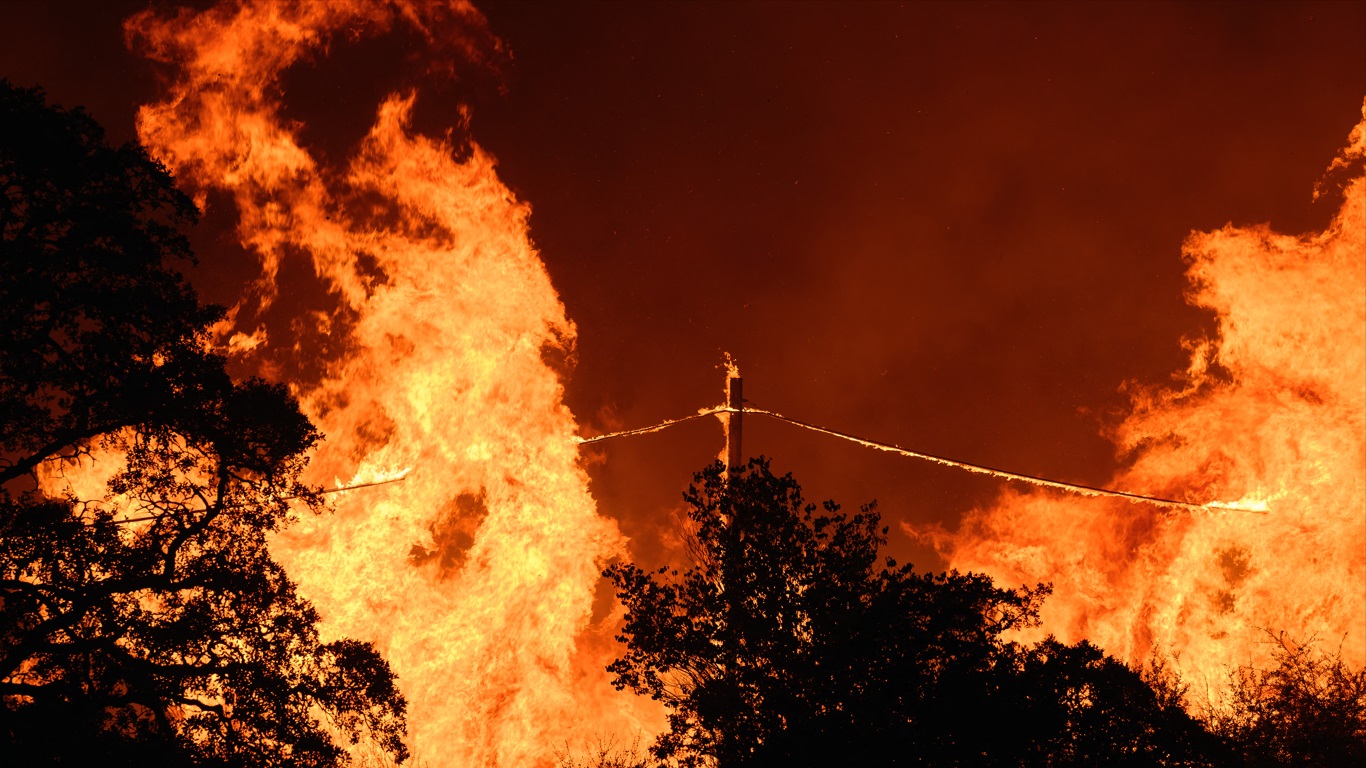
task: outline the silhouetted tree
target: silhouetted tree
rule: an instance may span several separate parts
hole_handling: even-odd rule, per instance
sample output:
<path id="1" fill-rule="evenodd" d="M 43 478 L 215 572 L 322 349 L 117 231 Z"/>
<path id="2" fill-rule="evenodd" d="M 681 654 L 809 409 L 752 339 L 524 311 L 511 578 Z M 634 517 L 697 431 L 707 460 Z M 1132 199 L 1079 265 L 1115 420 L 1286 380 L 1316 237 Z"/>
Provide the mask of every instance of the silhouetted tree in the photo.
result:
<path id="1" fill-rule="evenodd" d="M 1231 696 L 1227 706 L 1211 711 L 1206 718 L 1211 728 L 1232 744 L 1248 768 L 1288 768 L 1292 766 L 1366 766 L 1366 670 L 1353 670 L 1339 655 L 1327 654 L 1308 644 L 1295 643 L 1283 633 L 1271 635 L 1275 666 L 1267 669 L 1243 665 L 1231 673 Z"/>
<path id="2" fill-rule="evenodd" d="M 1014 664 L 1002 668 L 996 679 L 997 689 L 988 697 L 997 732 L 985 735 L 994 746 L 993 765 L 1066 766 L 1236 766 L 1233 753 L 1187 712 L 1181 694 L 1153 685 L 1150 680 L 1086 641 L 1068 646 L 1051 637 L 1032 647 L 1018 648 Z"/>
<path id="3" fill-rule="evenodd" d="M 642 748 L 638 737 L 628 745 L 619 744 L 615 739 L 606 737 L 598 739 L 595 743 L 578 753 L 567 743 L 563 749 L 556 750 L 557 759 L 556 764 L 557 768 L 647 768 L 656 764 Z"/>
<path id="4" fill-rule="evenodd" d="M 317 511 L 322 497 L 299 480 L 317 433 L 284 388 L 257 380 L 234 384 L 208 346 L 207 328 L 222 310 L 202 306 L 173 263 L 191 258 L 188 244 L 176 227 L 195 218 L 195 209 L 162 168 L 136 146 L 107 147 L 100 127 L 82 112 L 47 107 L 41 92 L 0 83 L 0 393 L 0 754 L 5 764 L 335 766 L 345 758 L 337 740 L 368 738 L 401 761 L 405 706 L 386 662 L 367 644 L 351 640 L 321 643 L 316 628 L 318 616 L 266 549 L 266 536 L 289 521 L 295 505 Z M 60 482 L 62 473 L 97 478 L 95 491 L 78 492 Z"/>
<path id="5" fill-rule="evenodd" d="M 670 728 L 651 748 L 655 756 L 687 766 L 900 765 L 960 766 L 1211 765 L 1218 745 L 1173 702 L 1162 700 L 1136 673 L 1089 645 L 1066 646 L 1051 639 L 1029 649 L 1003 639 L 1009 630 L 1034 625 L 1047 587 L 1003 589 L 977 574 L 922 574 L 888 560 L 880 567 L 877 554 L 887 532 L 871 504 L 850 516 L 828 501 L 819 515 L 790 476 L 774 476 L 767 461 L 757 458 L 727 481 L 719 463 L 699 474 L 685 497 L 694 531 L 693 567 L 681 574 L 666 568 L 649 574 L 626 562 L 606 569 L 627 611 L 621 638 L 626 652 L 610 666 L 616 686 L 652 696 L 670 708 Z"/>

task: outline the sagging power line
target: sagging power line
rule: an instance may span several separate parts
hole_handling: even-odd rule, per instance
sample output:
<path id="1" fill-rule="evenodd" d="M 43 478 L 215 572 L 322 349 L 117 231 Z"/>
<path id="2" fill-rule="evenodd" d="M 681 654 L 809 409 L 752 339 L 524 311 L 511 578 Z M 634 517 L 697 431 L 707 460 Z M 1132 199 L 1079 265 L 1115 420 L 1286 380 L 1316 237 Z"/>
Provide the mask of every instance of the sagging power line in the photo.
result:
<path id="1" fill-rule="evenodd" d="M 1001 469 L 914 450 L 785 416 L 777 412 L 748 406 L 740 394 L 740 377 L 731 377 L 728 382 L 728 404 L 700 410 L 694 414 L 664 421 L 652 426 L 618 431 L 589 437 L 574 437 L 578 444 L 587 444 L 615 438 L 658 432 L 678 424 L 709 416 L 727 414 L 731 419 L 727 433 L 727 458 L 732 466 L 739 466 L 739 417 L 744 414 L 760 415 L 811 431 L 835 437 L 874 449 L 893 453 L 971 472 L 1087 496 L 1120 498 L 1133 502 L 1149 503 L 1170 508 L 1207 511 L 1228 510 L 1263 512 L 1267 510 L 1219 502 L 1197 503 L 1078 483 L 1073 483 Z"/>

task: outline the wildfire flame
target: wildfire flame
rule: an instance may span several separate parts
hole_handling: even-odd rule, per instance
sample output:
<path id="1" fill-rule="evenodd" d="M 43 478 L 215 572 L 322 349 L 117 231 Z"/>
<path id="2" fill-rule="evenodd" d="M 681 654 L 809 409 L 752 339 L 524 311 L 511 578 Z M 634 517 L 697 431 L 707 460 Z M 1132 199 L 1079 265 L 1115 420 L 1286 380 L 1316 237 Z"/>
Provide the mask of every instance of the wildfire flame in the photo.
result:
<path id="1" fill-rule="evenodd" d="M 612 696 L 602 667 L 612 642 L 591 620 L 601 562 L 624 547 L 615 525 L 596 514 L 578 458 L 574 421 L 546 352 L 571 346 L 576 333 L 527 234 L 529 210 L 500 182 L 487 152 L 416 134 L 410 126 L 416 93 L 393 93 L 378 106 L 371 130 L 344 164 L 330 163 L 301 140 L 304 126 L 283 116 L 281 74 L 342 38 L 403 27 L 476 57 L 486 24 L 469 3 L 390 0 L 243 0 L 166 19 L 149 10 L 128 20 L 129 39 L 174 72 L 165 99 L 139 111 L 142 141 L 206 202 L 210 191 L 227 194 L 238 212 L 240 243 L 260 258 L 259 312 L 279 295 L 278 275 L 290 261 L 305 261 L 337 299 L 337 312 L 298 318 L 342 337 L 345 353 L 326 359 L 319 382 L 299 385 L 305 408 L 328 437 L 311 469 L 318 484 L 362 488 L 333 495 L 335 515 L 306 520 L 275 542 L 274 550 L 326 618 L 325 632 L 373 640 L 392 663 L 410 703 L 410 743 L 419 765 L 543 765 L 557 744 L 588 734 L 659 730 L 660 712 L 625 696 Z M 1178 655 L 1181 669 L 1217 682 L 1228 665 L 1261 658 L 1258 627 L 1342 642 L 1349 663 L 1366 664 L 1366 444 L 1366 176 L 1347 182 L 1342 208 L 1327 231 L 1302 237 L 1278 235 L 1265 226 L 1194 234 L 1186 243 L 1192 302 L 1218 313 L 1219 337 L 1191 347 L 1192 361 L 1178 387 L 1135 389 L 1133 413 L 1113 431 L 1114 442 L 1134 460 L 1112 485 L 1190 500 L 1233 499 L 1197 513 L 1013 491 L 974 513 L 938 544 L 955 567 L 987 572 L 1006 584 L 1052 581 L 1057 589 L 1044 608 L 1045 628 L 1070 641 L 1086 637 L 1138 664 L 1153 652 Z M 222 338 L 231 351 L 268 369 L 265 353 L 299 344 L 244 325 L 250 312 L 236 311 Z M 1366 120 L 1337 165 L 1348 168 L 1366 158 Z"/>
<path id="2" fill-rule="evenodd" d="M 527 234 L 529 210 L 498 180 L 493 159 L 475 144 L 459 157 L 453 145 L 411 131 L 415 93 L 389 95 L 378 107 L 372 128 L 345 166 L 331 166 L 301 141 L 302 125 L 283 118 L 279 79 L 288 66 L 321 54 L 333 40 L 405 25 L 435 44 L 484 29 L 484 19 L 467 3 L 245 0 L 167 19 L 146 11 L 126 23 L 131 42 L 174 71 L 165 100 L 141 108 L 137 126 L 143 142 L 185 182 L 201 192 L 227 192 L 238 209 L 240 242 L 261 259 L 260 306 L 277 297 L 276 277 L 291 259 L 305 259 L 341 305 L 312 322 L 343 324 L 346 353 L 328 362 L 320 382 L 299 391 L 306 410 L 327 436 L 310 469 L 319 485 L 376 485 L 412 469 L 403 482 L 336 494 L 336 514 L 303 521 L 272 546 L 325 618 L 325 632 L 373 640 L 392 664 L 410 704 L 410 743 L 418 765 L 544 765 L 555 747 L 582 736 L 658 729 L 657 712 L 610 690 L 603 667 L 611 636 L 589 626 L 601 564 L 623 544 L 614 524 L 597 515 L 578 459 L 574 419 L 562 402 L 562 385 L 544 353 L 573 345 L 575 331 Z M 228 344 L 241 355 L 279 344 L 260 329 L 235 331 Z"/>
<path id="3" fill-rule="evenodd" d="M 1302 236 L 1279 235 L 1265 225 L 1191 234 L 1185 244 L 1191 302 L 1217 313 L 1218 338 L 1190 344 L 1191 363 L 1174 388 L 1134 388 L 1132 411 L 1111 436 L 1132 463 L 1113 483 L 1173 498 L 1239 500 L 1209 504 L 1211 512 L 1174 512 L 1136 505 L 1009 491 L 988 508 L 972 511 L 955 534 L 935 536 L 953 567 L 986 572 L 1005 584 L 1052 582 L 1056 590 L 1043 609 L 1044 628 L 1067 640 L 1088 638 L 1137 665 L 1157 654 L 1175 656 L 1178 669 L 1217 705 L 1229 667 L 1267 662 L 1264 629 L 1341 646 L 1344 660 L 1359 668 L 1366 660 L 1366 384 L 1366 176 L 1358 175 L 1345 185 L 1342 206 L 1326 231 Z M 1360 169 L 1366 154 L 1366 119 L 1352 131 L 1349 146 L 1329 170 Z"/>

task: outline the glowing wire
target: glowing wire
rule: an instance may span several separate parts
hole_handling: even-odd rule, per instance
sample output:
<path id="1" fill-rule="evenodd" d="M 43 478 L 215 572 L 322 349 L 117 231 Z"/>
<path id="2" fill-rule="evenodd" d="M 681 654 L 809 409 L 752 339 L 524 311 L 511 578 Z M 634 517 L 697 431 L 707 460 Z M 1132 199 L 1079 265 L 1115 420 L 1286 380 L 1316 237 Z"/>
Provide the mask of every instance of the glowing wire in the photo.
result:
<path id="1" fill-rule="evenodd" d="M 341 486 L 317 491 L 318 495 L 323 495 L 337 493 L 359 489 L 380 486 L 403 481 L 410 470 L 405 469 L 401 475 L 386 479 L 355 484 L 346 486 Z M 301 498 L 296 495 L 283 497 L 284 500 L 291 500 Z"/>
<path id="2" fill-rule="evenodd" d="M 581 444 L 618 437 L 657 432 L 679 423 L 710 415 L 722 413 L 745 413 L 762 415 L 809 430 L 836 437 L 868 447 L 955 468 L 1008 480 L 1018 481 L 1086 496 L 1122 498 L 1132 502 L 1144 502 L 1171 508 L 1208 511 L 1233 510 L 1265 513 L 1265 509 L 1245 508 L 1217 502 L 1201 504 L 1076 483 L 1072 483 L 1019 473 L 907 449 L 897 445 L 869 439 L 791 418 L 772 411 L 748 407 L 737 409 L 722 405 L 700 411 L 696 414 L 678 419 L 665 421 L 653 426 L 604 434 L 588 438 L 574 437 Z"/>
<path id="3" fill-rule="evenodd" d="M 666 420 L 653 426 L 614 432 L 588 437 L 573 436 L 572 440 L 578 444 L 587 444 L 618 437 L 654 433 L 675 425 L 715 414 L 732 410 L 725 406 L 701 410 L 697 413 L 676 419 Z"/>
<path id="4" fill-rule="evenodd" d="M 318 491 L 316 495 L 325 495 L 401 482 L 407 475 L 405 469 L 405 474 L 397 477 L 381 480 L 331 488 Z M 161 519 L 165 514 L 115 519 L 109 522 L 119 525 L 131 523 L 153 521 Z M 280 500 L 298 500 L 301 495 L 280 496 Z"/>
<path id="5" fill-rule="evenodd" d="M 1146 502 L 1174 508 L 1209 510 L 1209 506 L 1200 504 L 1088 485 L 1054 480 L 911 450 L 892 444 L 869 439 L 808 423 L 767 410 L 745 408 L 743 412 L 764 415 L 809 430 L 841 438 L 861 445 L 975 473 L 1056 489 L 1093 497 L 1112 497 L 1121 498 L 1134 502 Z"/>

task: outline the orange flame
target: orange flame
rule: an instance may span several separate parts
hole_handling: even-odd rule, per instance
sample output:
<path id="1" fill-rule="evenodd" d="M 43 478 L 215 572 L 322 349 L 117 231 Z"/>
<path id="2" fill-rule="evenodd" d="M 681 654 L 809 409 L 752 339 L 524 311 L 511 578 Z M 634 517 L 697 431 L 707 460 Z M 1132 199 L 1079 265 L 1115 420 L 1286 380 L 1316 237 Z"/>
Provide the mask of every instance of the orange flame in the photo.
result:
<path id="1" fill-rule="evenodd" d="M 321 383 L 299 395 L 327 438 L 311 470 L 323 486 L 377 483 L 410 471 L 402 482 L 337 494 L 335 515 L 304 521 L 273 543 L 275 551 L 325 617 L 327 631 L 374 641 L 394 666 L 410 705 L 410 743 L 418 765 L 519 765 L 547 764 L 553 748 L 571 738 L 658 728 L 658 713 L 611 691 L 602 667 L 612 648 L 589 624 L 602 561 L 623 546 L 615 525 L 596 514 L 578 458 L 573 417 L 562 402 L 562 385 L 542 353 L 572 345 L 575 332 L 527 235 L 529 210 L 497 179 L 492 158 L 476 145 L 459 161 L 449 143 L 416 135 L 409 128 L 415 94 L 391 95 L 379 106 L 373 126 L 345 168 L 329 167 L 300 142 L 300 125 L 282 119 L 278 93 L 281 71 L 324 50 L 335 37 L 407 25 L 435 43 L 481 33 L 485 21 L 468 3 L 248 0 L 166 20 L 148 11 L 128 20 L 129 36 L 176 73 L 165 100 L 140 109 L 140 137 L 179 177 L 199 190 L 226 190 L 238 207 L 240 242 L 262 259 L 262 303 L 276 295 L 275 277 L 287 259 L 304 257 L 342 304 L 337 315 L 349 318 L 346 356 L 330 364 Z M 271 343 L 260 329 L 234 337 L 238 352 Z"/>
<path id="2" fill-rule="evenodd" d="M 1266 662 L 1263 629 L 1289 631 L 1292 636 L 1341 645 L 1344 658 L 1359 668 L 1366 659 L 1366 361 L 1366 175 L 1347 182 L 1342 207 L 1325 232 L 1297 237 L 1278 234 L 1265 225 L 1192 234 L 1185 243 L 1191 301 L 1218 314 L 1218 338 L 1191 344 L 1191 363 L 1175 388 L 1135 388 L 1132 411 L 1112 437 L 1133 463 L 1113 485 L 1194 501 L 1238 499 L 1208 506 L 1229 510 L 1180 514 L 1151 507 L 1010 491 L 991 507 L 970 512 L 957 534 L 937 536 L 940 548 L 956 568 L 983 571 L 1008 584 L 1052 581 L 1056 590 L 1044 608 L 1044 629 L 1071 641 L 1087 637 L 1132 663 L 1143 664 L 1152 653 L 1173 654 L 1189 682 L 1216 702 L 1231 665 Z M 1366 157 L 1366 119 L 1351 134 L 1350 145 L 1330 170 L 1359 166 Z"/>

